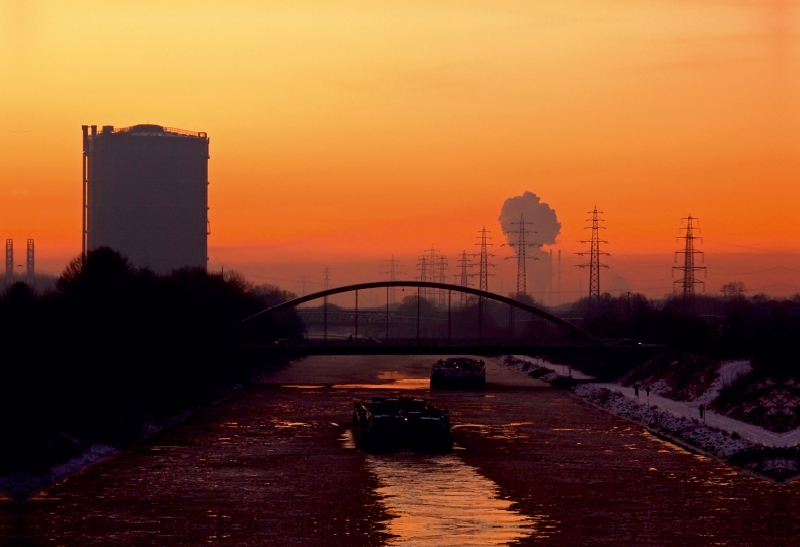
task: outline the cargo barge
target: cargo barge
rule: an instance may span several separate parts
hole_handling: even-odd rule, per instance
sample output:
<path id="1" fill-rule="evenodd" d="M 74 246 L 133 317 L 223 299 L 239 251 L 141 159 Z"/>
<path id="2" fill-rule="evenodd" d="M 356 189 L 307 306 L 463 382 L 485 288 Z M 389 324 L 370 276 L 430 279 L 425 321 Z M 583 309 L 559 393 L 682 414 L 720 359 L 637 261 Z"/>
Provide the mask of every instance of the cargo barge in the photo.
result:
<path id="1" fill-rule="evenodd" d="M 459 358 L 449 358 L 445 360 L 440 360 L 432 366 L 431 378 L 430 389 L 481 389 L 485 387 L 486 381 L 486 370 L 484 361 L 461 357 Z"/>
<path id="2" fill-rule="evenodd" d="M 383 452 L 412 448 L 427 452 L 444 452 L 452 449 L 452 441 L 450 427 L 450 416 L 447 409 L 440 409 L 423 399 L 404 397 L 392 397 L 388 398 L 376 397 L 369 401 L 359 401 L 355 403 L 352 420 L 356 441 L 359 447 L 368 451 Z"/>

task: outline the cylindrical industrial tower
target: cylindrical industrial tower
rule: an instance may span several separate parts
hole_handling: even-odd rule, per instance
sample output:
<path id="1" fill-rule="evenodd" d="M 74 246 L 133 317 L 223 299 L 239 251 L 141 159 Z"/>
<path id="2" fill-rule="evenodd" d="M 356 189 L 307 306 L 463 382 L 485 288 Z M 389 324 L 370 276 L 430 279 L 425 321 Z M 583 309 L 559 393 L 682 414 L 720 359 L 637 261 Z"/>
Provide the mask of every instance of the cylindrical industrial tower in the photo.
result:
<path id="1" fill-rule="evenodd" d="M 84 203 L 83 252 L 105 246 L 110 247 L 129 259 L 134 266 L 149 268 L 157 273 L 166 274 L 180 267 L 207 267 L 209 140 L 205 132 L 198 133 L 148 124 L 118 129 L 104 125 L 99 133 L 96 126 L 83 126 L 84 181 L 83 194 Z"/>

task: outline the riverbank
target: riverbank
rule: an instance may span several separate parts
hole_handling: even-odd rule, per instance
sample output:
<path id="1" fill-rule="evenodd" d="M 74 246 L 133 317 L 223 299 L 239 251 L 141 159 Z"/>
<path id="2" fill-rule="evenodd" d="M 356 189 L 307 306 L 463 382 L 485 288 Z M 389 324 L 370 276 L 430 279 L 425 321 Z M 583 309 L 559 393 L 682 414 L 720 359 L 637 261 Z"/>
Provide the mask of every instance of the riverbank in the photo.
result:
<path id="1" fill-rule="evenodd" d="M 612 384 L 595 383 L 589 378 L 562 365 L 555 365 L 543 360 L 521 356 L 507 356 L 506 363 L 511 367 L 566 391 L 583 400 L 643 426 L 653 433 L 689 450 L 713 457 L 777 482 L 784 482 L 798 478 L 800 474 L 800 448 L 796 445 L 769 443 L 771 433 L 767 431 L 760 437 L 752 425 L 726 418 L 727 430 L 688 416 L 687 404 L 655 396 L 648 397 L 643 393 L 636 397 L 634 389 Z"/>
<path id="2" fill-rule="evenodd" d="M 114 443 L 105 443 L 87 442 L 74 436 L 62 432 L 50 433 L 63 445 L 67 445 L 71 458 L 58 460 L 58 454 L 64 452 L 63 448 L 51 456 L 52 463 L 44 472 L 38 473 L 19 471 L 0 477 L 0 493 L 17 502 L 23 501 L 43 490 L 100 463 L 127 448 L 141 443 L 158 433 L 179 425 L 199 411 L 215 406 L 225 401 L 249 384 L 260 381 L 263 377 L 290 366 L 293 362 L 259 366 L 252 370 L 250 381 L 245 383 L 237 382 L 221 388 L 210 398 L 178 413 L 167 416 L 140 416 L 134 425 L 127 424 L 123 433 L 114 435 Z"/>

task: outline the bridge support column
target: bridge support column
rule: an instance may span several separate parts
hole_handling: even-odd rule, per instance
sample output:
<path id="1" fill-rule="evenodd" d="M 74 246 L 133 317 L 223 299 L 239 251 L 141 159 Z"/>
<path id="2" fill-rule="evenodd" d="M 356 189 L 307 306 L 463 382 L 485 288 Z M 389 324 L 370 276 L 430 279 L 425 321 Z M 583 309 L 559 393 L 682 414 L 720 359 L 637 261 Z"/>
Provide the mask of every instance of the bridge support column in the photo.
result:
<path id="1" fill-rule="evenodd" d="M 417 315 L 416 319 L 417 325 L 417 343 L 419 343 L 420 335 L 420 287 L 417 287 Z"/>
<path id="2" fill-rule="evenodd" d="M 547 326 L 548 321 L 542 319 L 543 325 L 543 343 L 546 343 L 548 339 L 548 324 Z"/>
<path id="3" fill-rule="evenodd" d="M 510 303 L 509 306 L 509 340 L 513 340 L 513 307 Z"/>
<path id="4" fill-rule="evenodd" d="M 389 334 L 389 287 L 386 287 L 386 340 L 388 344 Z"/>
<path id="5" fill-rule="evenodd" d="M 451 315 L 451 292 L 452 291 L 448 290 L 448 344 L 450 345 L 452 342 Z"/>
<path id="6" fill-rule="evenodd" d="M 482 296 L 479 296 L 478 303 L 478 311 L 479 333 L 479 340 L 483 340 L 483 315 Z"/>

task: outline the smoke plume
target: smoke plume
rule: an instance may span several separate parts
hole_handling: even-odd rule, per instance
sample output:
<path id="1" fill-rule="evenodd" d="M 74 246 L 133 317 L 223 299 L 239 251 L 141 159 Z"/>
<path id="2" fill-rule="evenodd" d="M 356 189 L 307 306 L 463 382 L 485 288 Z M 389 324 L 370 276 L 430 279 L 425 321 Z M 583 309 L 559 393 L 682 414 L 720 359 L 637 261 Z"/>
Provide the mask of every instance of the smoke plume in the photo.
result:
<path id="1" fill-rule="evenodd" d="M 516 243 L 516 237 L 509 233 L 518 229 L 518 225 L 513 224 L 520 222 L 520 216 L 524 215 L 526 227 L 535 232 L 530 239 L 538 244 L 549 245 L 554 244 L 561 229 L 561 224 L 557 219 L 556 213 L 548 204 L 543 202 L 536 194 L 526 191 L 523 195 L 510 198 L 504 202 L 499 219 L 504 234 L 510 243 Z"/>
<path id="2" fill-rule="evenodd" d="M 526 191 L 520 196 L 509 198 L 504 202 L 499 219 L 502 230 L 508 243 L 517 244 L 517 234 L 511 233 L 518 230 L 521 216 L 524 216 L 525 228 L 529 232 L 526 236 L 526 242 L 536 243 L 542 245 L 551 245 L 555 243 L 561 229 L 561 224 L 558 220 L 555 210 L 541 200 L 536 194 Z M 549 288 L 552 281 L 553 271 L 549 253 L 537 247 L 526 249 L 526 255 L 531 258 L 527 265 L 527 286 L 528 292 L 540 300 Z"/>

